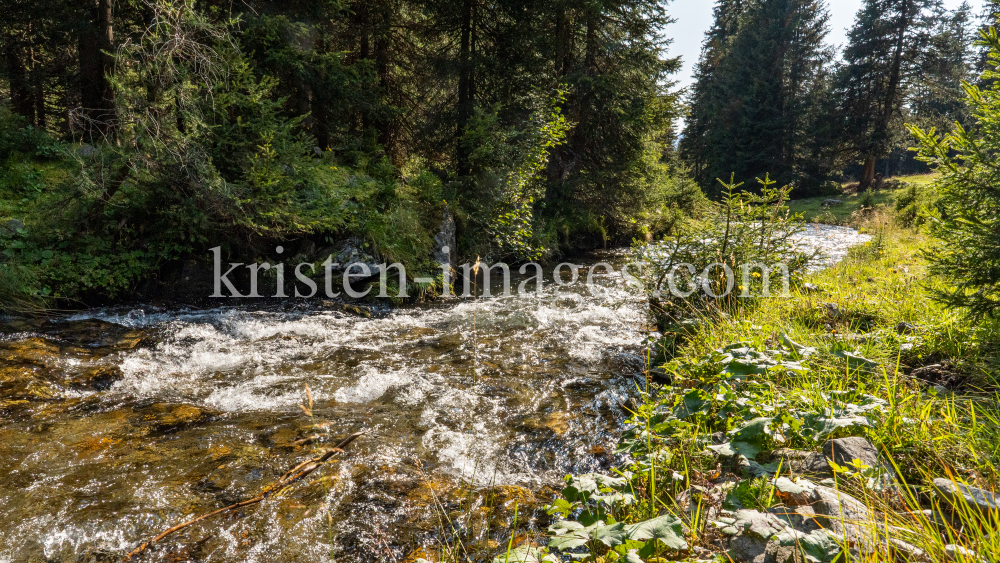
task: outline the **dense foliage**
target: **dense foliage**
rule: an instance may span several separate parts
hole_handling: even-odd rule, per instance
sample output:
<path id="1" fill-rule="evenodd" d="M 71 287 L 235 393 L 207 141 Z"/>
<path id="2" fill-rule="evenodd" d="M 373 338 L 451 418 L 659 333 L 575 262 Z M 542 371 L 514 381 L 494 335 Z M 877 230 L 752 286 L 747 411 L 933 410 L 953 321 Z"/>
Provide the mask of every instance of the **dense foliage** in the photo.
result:
<path id="1" fill-rule="evenodd" d="M 358 2 L 258 3 L 252 8 L 220 2 L 94 0 L 93 4 L 0 1 L 0 9 L 14 15 L 1 22 L 0 95 L 3 112 L 4 191 L 0 196 L 0 219 L 17 222 L 6 257 L 9 287 L 24 300 L 52 294 L 71 297 L 126 294 L 191 257 L 204 259 L 208 248 L 221 245 L 231 259 L 265 257 L 281 242 L 306 251 L 360 238 L 379 258 L 404 261 L 413 272 L 430 269 L 429 255 L 446 209 L 457 221 L 459 254 L 493 259 L 528 259 L 664 231 L 701 197 L 673 156 L 673 122 L 682 112 L 669 77 L 681 64 L 668 56 L 663 27 L 672 21 L 659 1 L 621 0 L 589 4 L 500 0 Z M 322 261 L 308 251 L 301 258 Z"/>
<path id="2" fill-rule="evenodd" d="M 1000 85 L 994 81 L 1000 77 L 1000 40 L 995 29 L 983 33 L 984 42 L 991 48 L 990 63 L 993 68 L 984 74 L 988 87 L 965 84 L 966 96 L 972 112 L 973 125 L 967 129 L 957 124 L 950 134 L 939 137 L 933 128 L 926 131 L 913 127 L 912 131 L 921 142 L 920 157 L 942 173 L 937 185 L 940 196 L 941 217 L 931 222 L 931 232 L 940 239 L 940 244 L 929 253 L 933 271 L 951 281 L 955 287 L 938 294 L 949 305 L 968 308 L 974 316 L 1000 315 L 1000 168 L 996 156 L 1000 149 Z"/>

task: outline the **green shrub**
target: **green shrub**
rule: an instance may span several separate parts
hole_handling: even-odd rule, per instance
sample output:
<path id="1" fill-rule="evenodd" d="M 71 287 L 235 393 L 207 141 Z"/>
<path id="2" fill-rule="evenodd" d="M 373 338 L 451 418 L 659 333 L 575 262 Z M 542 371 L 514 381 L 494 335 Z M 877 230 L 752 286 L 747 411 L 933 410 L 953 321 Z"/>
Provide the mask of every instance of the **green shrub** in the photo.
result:
<path id="1" fill-rule="evenodd" d="M 655 243 L 638 245 L 636 263 L 645 266 L 639 276 L 653 299 L 654 310 L 669 317 L 677 318 L 691 312 L 692 307 L 701 311 L 705 307 L 735 302 L 739 296 L 759 293 L 765 277 L 758 271 L 744 275 L 743 267 L 758 264 L 770 266 L 781 263 L 786 265 L 791 279 L 800 276 L 810 258 L 798 250 L 793 238 L 805 225 L 802 214 L 791 214 L 786 206 L 791 187 L 776 188 L 769 178 L 760 181 L 762 191 L 759 195 L 746 191 L 736 192 L 741 185 L 731 180 L 729 184 L 722 183 L 725 189 L 720 202 L 709 204 L 701 218 L 684 220 L 674 228 L 672 234 Z M 711 264 L 723 264 L 731 270 L 733 278 L 727 279 L 723 268 L 715 267 L 710 271 L 711 279 L 703 280 L 698 277 Z M 679 292 L 695 291 L 689 299 L 677 297 L 670 286 L 671 275 Z M 693 265 L 696 271 L 694 275 L 689 275 L 683 264 Z M 707 285 L 712 294 L 700 290 Z M 731 281 L 733 286 L 727 295 L 727 286 Z M 726 295 L 718 300 L 710 295 Z"/>

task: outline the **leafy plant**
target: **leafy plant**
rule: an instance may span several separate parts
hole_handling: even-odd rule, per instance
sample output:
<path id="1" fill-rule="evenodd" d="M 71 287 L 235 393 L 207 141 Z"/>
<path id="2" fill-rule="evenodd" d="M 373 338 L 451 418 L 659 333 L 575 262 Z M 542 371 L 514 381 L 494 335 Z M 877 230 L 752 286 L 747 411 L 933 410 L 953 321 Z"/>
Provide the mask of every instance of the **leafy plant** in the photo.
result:
<path id="1" fill-rule="evenodd" d="M 779 263 L 787 268 L 790 278 L 800 275 L 811 258 L 799 250 L 793 237 L 805 227 L 802 214 L 791 214 L 786 205 L 792 187 L 775 187 L 775 183 L 766 177 L 758 180 L 761 186 L 761 194 L 735 191 L 743 185 L 730 179 L 719 203 L 712 205 L 703 218 L 684 222 L 675 229 L 674 234 L 659 242 L 639 245 L 636 249 L 635 263 L 643 268 L 639 274 L 661 319 L 676 319 L 707 307 L 737 302 L 764 288 L 765 277 L 770 282 L 771 268 Z M 678 297 L 689 292 L 693 293 L 691 298 Z M 692 265 L 694 272 L 690 271 L 684 264 Z M 755 267 L 766 271 L 749 271 Z"/>

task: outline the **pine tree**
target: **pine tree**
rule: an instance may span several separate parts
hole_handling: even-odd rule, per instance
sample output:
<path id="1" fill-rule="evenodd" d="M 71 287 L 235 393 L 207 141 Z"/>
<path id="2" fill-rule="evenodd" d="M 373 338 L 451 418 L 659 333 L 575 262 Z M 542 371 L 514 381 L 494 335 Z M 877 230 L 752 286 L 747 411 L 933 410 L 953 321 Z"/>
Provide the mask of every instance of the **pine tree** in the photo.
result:
<path id="1" fill-rule="evenodd" d="M 1000 0 L 988 0 L 980 16 L 980 26 L 979 31 L 974 39 L 978 40 L 981 33 L 985 32 L 988 34 L 990 28 L 1000 28 Z M 974 70 L 977 77 L 977 84 L 981 87 L 988 87 L 994 80 L 986 76 L 987 71 L 993 70 L 989 63 L 990 48 L 986 45 L 979 45 L 978 53 L 976 57 Z"/>
<path id="2" fill-rule="evenodd" d="M 893 128 L 899 129 L 903 115 L 901 109 L 915 70 L 921 35 L 919 25 L 921 13 L 927 8 L 940 5 L 940 0 L 866 0 L 849 34 L 849 41 L 844 53 L 844 65 L 838 79 L 838 96 L 842 101 L 844 140 L 847 150 L 863 162 L 860 183 L 861 190 L 870 187 L 875 179 L 875 166 L 878 159 L 888 153 L 891 145 Z"/>
<path id="3" fill-rule="evenodd" d="M 820 110 L 830 91 L 826 72 L 833 54 L 822 44 L 827 32 L 828 12 L 820 0 L 758 0 L 737 6 L 721 4 L 716 12 L 717 21 L 707 38 L 696 84 L 692 116 L 685 131 L 684 155 L 696 170 L 704 188 L 714 190 L 715 178 L 728 178 L 732 173 L 742 180 L 769 175 L 781 182 L 809 187 L 823 181 L 829 175 L 831 159 L 827 158 L 828 148 L 816 144 L 816 129 L 824 118 Z M 741 12 L 734 17 L 728 10 L 734 8 Z"/>
<path id="4" fill-rule="evenodd" d="M 968 125 L 970 115 L 964 99 L 963 82 L 976 80 L 974 44 L 977 34 L 972 23 L 973 19 L 971 6 L 966 2 L 955 10 L 949 11 L 940 6 L 932 6 L 923 13 L 916 27 L 919 33 L 914 63 L 914 75 L 909 80 L 911 86 L 904 94 L 908 123 L 917 124 L 924 128 L 934 127 L 940 130 L 947 130 L 956 122 L 964 126 Z M 897 147 L 901 153 L 907 147 Z"/>
<path id="5" fill-rule="evenodd" d="M 702 52 L 695 71 L 695 81 L 691 89 L 689 101 L 689 114 L 680 144 L 681 157 L 688 163 L 697 182 L 702 185 L 708 185 L 711 179 L 707 177 L 709 149 L 715 136 L 713 126 L 718 123 L 717 119 L 725 103 L 717 79 L 720 62 L 729 49 L 729 43 L 738 30 L 740 20 L 750 0 L 718 0 L 714 10 L 714 24 L 706 33 L 702 48 Z"/>

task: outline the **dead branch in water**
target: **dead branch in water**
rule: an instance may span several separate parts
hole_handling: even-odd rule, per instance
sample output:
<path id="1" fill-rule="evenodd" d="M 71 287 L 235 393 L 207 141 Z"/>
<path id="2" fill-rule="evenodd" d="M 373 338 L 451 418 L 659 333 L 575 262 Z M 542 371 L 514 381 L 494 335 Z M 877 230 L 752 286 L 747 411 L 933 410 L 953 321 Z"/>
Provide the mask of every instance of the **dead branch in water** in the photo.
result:
<path id="1" fill-rule="evenodd" d="M 241 508 L 259 503 L 270 496 L 283 490 L 307 476 L 325 463 L 336 453 L 343 453 L 345 447 L 364 434 L 364 432 L 357 432 L 347 437 L 321 456 L 302 462 L 286 472 L 283 476 L 267 487 L 257 496 L 251 499 L 239 502 L 172 527 L 139 546 L 122 559 L 122 563 L 130 562 L 133 558 L 144 552 L 153 545 L 171 534 L 189 527 L 198 522 Z"/>

